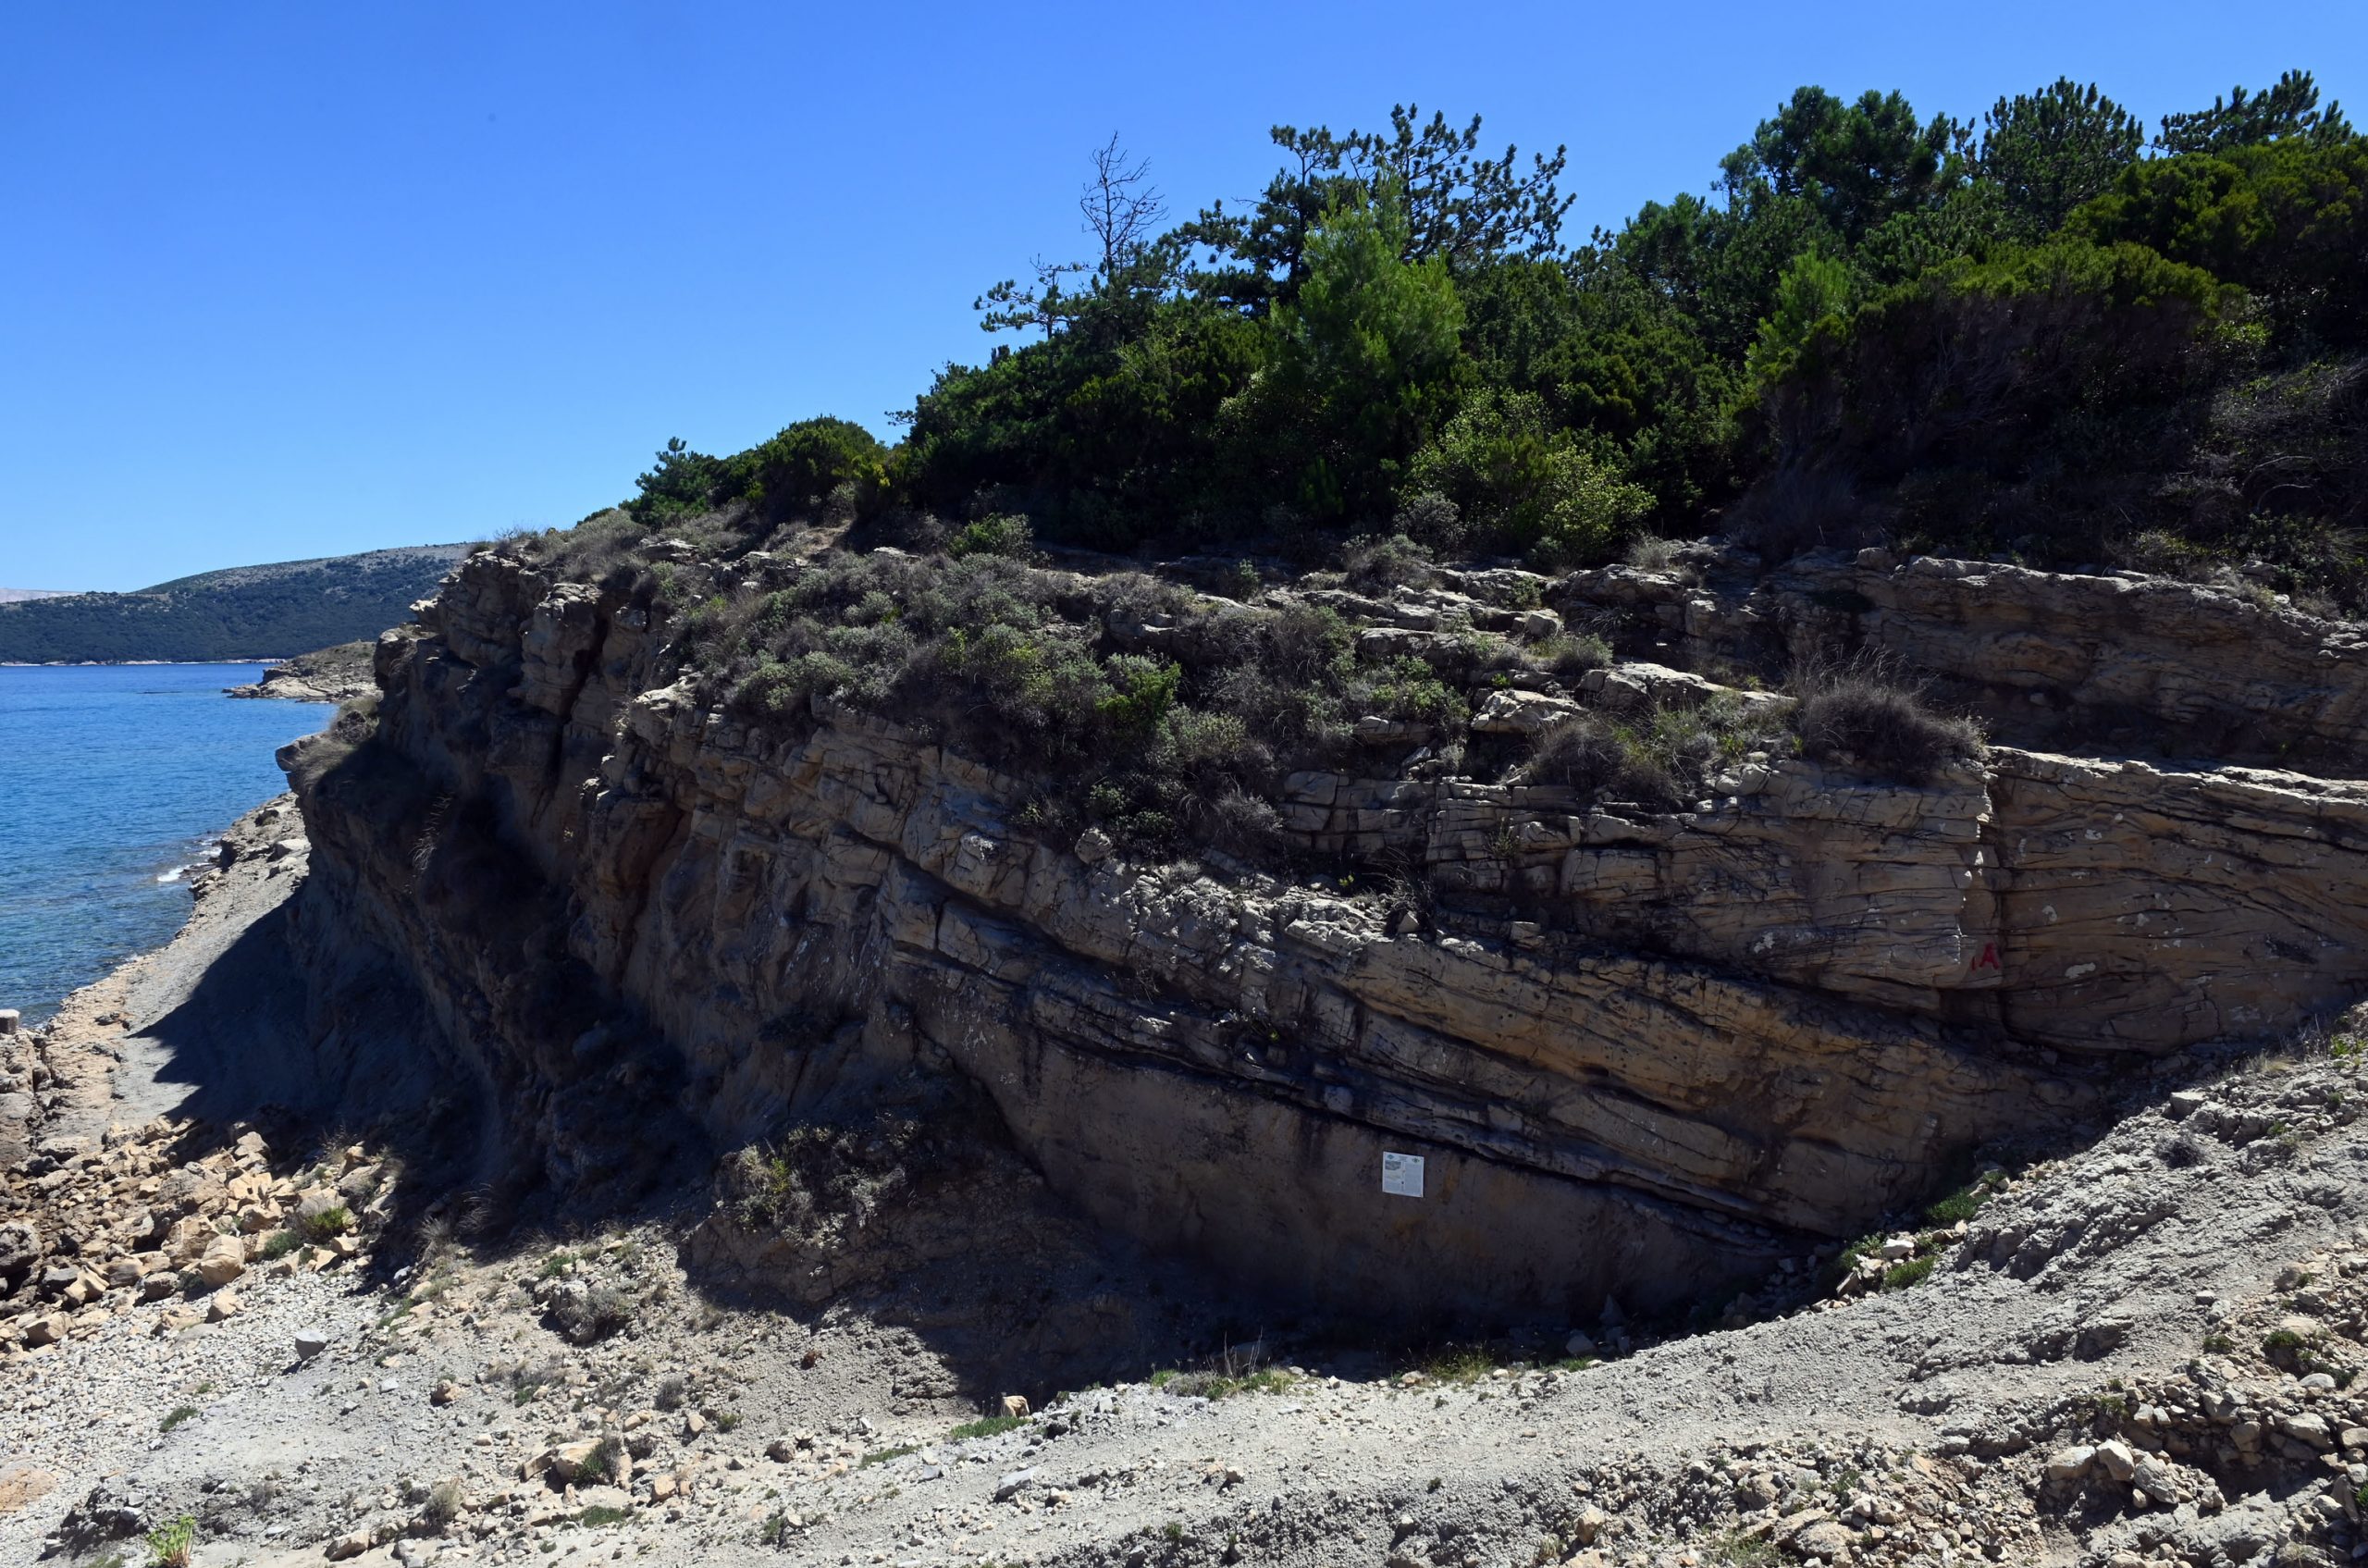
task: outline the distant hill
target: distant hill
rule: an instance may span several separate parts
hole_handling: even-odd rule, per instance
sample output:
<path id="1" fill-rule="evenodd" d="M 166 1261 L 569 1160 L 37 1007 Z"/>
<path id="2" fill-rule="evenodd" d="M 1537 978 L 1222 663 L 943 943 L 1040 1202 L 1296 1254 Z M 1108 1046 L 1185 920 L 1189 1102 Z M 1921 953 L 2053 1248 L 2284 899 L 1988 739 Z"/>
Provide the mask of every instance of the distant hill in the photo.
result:
<path id="1" fill-rule="evenodd" d="M 409 619 L 409 605 L 428 594 L 468 547 L 450 544 L 391 549 L 347 556 L 224 569 L 179 578 L 130 593 L 87 593 L 0 600 L 0 662 L 21 663 L 144 661 L 223 661 L 280 658 L 368 637 Z"/>
<path id="2" fill-rule="evenodd" d="M 22 588 L 0 588 L 0 604 L 20 602 L 30 600 L 70 596 L 75 590 L 26 589 Z"/>

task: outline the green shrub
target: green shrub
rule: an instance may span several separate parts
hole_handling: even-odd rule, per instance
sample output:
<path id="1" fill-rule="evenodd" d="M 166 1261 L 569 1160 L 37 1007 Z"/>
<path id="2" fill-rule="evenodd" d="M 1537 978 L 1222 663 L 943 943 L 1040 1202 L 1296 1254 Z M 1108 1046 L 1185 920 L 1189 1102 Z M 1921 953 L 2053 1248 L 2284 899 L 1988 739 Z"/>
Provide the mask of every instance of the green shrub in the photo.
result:
<path id="1" fill-rule="evenodd" d="M 308 1237 L 314 1241 L 325 1241 L 345 1233 L 353 1228 L 353 1216 L 346 1206 L 339 1204 L 304 1218 L 302 1222 Z"/>
<path id="2" fill-rule="evenodd" d="M 1462 724 L 1469 718 L 1469 708 L 1460 692 L 1447 685 L 1424 660 L 1410 656 L 1397 659 L 1369 688 L 1368 702 L 1373 711 L 1382 717 L 1449 728 Z"/>
<path id="3" fill-rule="evenodd" d="M 1588 448 L 1577 432 L 1554 428 L 1543 402 L 1530 394 L 1474 393 L 1408 466 L 1410 492 L 1440 494 L 1455 503 L 1466 526 L 1487 535 L 1500 547 L 1527 552 L 1543 566 L 1557 570 L 1609 561 L 1651 506 L 1651 495 L 1623 478 L 1615 462 Z"/>
<path id="4" fill-rule="evenodd" d="M 441 1531 L 460 1516 L 464 1500 L 461 1485 L 455 1480 L 450 1478 L 438 1481 L 430 1489 L 421 1512 L 422 1520 L 433 1530 Z"/>
<path id="5" fill-rule="evenodd" d="M 184 1514 L 151 1529 L 146 1537 L 151 1568 L 188 1568 L 196 1540 L 197 1525 L 191 1515 Z"/>
<path id="6" fill-rule="evenodd" d="M 1020 1427 L 1026 1424 L 1026 1417 L 1012 1415 L 993 1415 L 956 1426 L 947 1434 L 949 1440 L 963 1440 L 991 1437 Z"/>
<path id="7" fill-rule="evenodd" d="M 1925 1216 L 1928 1223 L 1937 1226 L 1951 1226 L 1972 1219 L 2005 1182 L 2004 1173 L 1992 1171 L 1960 1189 L 1936 1201 L 1927 1208 Z"/>
<path id="8" fill-rule="evenodd" d="M 1881 1283 L 1885 1290 L 1903 1289 L 1921 1281 L 1931 1272 L 1937 1262 L 1937 1254 L 1927 1254 L 1902 1260 L 1885 1270 Z"/>
<path id="9" fill-rule="evenodd" d="M 845 509 L 850 516 L 871 514 L 888 495 L 887 449 L 863 426 L 844 419 L 823 416 L 794 423 L 748 453 L 732 461 L 752 470 L 748 494 L 768 522 L 778 522 L 798 513 L 817 512 L 827 502 Z"/>
<path id="10" fill-rule="evenodd" d="M 968 524 L 947 542 L 946 552 L 956 559 L 985 555 L 1023 560 L 1032 552 L 1033 532 L 1027 517 L 999 513 Z"/>

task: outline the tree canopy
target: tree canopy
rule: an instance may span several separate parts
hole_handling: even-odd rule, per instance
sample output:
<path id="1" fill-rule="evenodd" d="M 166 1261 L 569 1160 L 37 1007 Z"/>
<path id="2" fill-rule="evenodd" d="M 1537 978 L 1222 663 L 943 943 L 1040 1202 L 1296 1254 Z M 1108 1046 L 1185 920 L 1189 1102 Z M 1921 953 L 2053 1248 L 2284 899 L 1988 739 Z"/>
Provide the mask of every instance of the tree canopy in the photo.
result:
<path id="1" fill-rule="evenodd" d="M 1678 193 L 1581 238 L 1567 233 L 1566 148 L 1530 154 L 1484 142 L 1483 122 L 1399 105 L 1378 130 L 1275 126 L 1280 166 L 1248 204 L 1212 203 L 1172 227 L 1150 167 L 1114 136 L 1085 158 L 1078 206 L 1085 243 L 980 291 L 980 324 L 1001 339 L 980 363 L 947 364 L 917 397 L 893 451 L 845 421 L 808 420 L 750 451 L 718 459 L 670 444 L 628 506 L 648 521 L 735 505 L 772 525 L 826 509 L 964 520 L 1026 515 L 1037 538 L 1121 549 L 1417 531 L 1435 544 L 1563 563 L 1610 558 L 1634 532 L 1725 532 L 1770 550 L 1872 537 L 2062 562 L 2208 554 L 2360 581 L 2356 387 L 2368 382 L 2368 149 L 2307 72 L 2161 117 L 2157 135 L 2097 85 L 2063 78 L 1999 98 L 1976 117 L 1919 109 L 1896 91 L 1801 88 L 1756 122 L 1701 191 Z M 2311 471 L 2293 486 L 2260 486 L 2244 475 L 2272 429 Z"/>

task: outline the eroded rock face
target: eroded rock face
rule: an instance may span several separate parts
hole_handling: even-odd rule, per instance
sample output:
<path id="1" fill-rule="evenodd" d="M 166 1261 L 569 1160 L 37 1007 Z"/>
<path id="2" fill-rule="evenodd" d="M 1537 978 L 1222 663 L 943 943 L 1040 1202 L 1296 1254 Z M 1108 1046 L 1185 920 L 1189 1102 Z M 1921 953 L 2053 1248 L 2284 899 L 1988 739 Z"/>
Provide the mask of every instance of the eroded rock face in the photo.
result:
<path id="1" fill-rule="evenodd" d="M 1716 578 L 1708 586 L 1682 575 L 1620 567 L 1572 574 L 1554 591 L 1564 609 L 1619 614 L 1684 658 L 1761 660 L 1777 649 L 1793 659 L 1868 650 L 1946 684 L 1949 695 L 1981 709 L 1996 736 L 2027 746 L 2282 763 L 2355 778 L 2368 776 L 2368 632 L 2224 589 L 2133 574 L 2085 574 L 1868 551 L 1807 556 L 1765 577 Z"/>
<path id="2" fill-rule="evenodd" d="M 290 756 L 323 878 L 350 915 L 410 960 L 461 1050 L 578 1174 L 616 1159 L 585 1130 L 619 1104 L 675 1103 L 725 1141 L 870 1073 L 930 1066 L 975 1079 L 1054 1187 L 1108 1225 L 1266 1283 L 1378 1312 L 1591 1310 L 1614 1285 L 1631 1308 L 1675 1305 L 1758 1270 L 1805 1238 L 1844 1237 L 1925 1190 L 1943 1164 L 1984 1140 L 2058 1127 L 2096 1103 L 2100 1056 L 2280 1028 L 2368 984 L 2366 787 L 2238 769 L 2178 770 L 2007 749 L 1921 788 L 1872 782 L 1794 759 L 1740 763 L 1689 811 L 1654 812 L 1536 786 L 1299 774 L 1282 805 L 1286 830 L 1310 851 L 1416 863 L 1454 896 L 1437 917 L 1262 876 L 1131 866 L 1104 844 L 1041 839 L 1014 821 L 1030 788 L 881 720 L 824 709 L 789 734 L 764 735 L 699 704 L 641 611 L 490 552 L 468 560 L 420 625 L 380 639 L 376 732 L 348 756 L 329 743 Z M 1969 576 L 1894 572 L 1902 616 L 1930 619 Z M 1659 614 L 1658 578 L 1622 569 L 1583 589 Z M 1680 606 L 1680 627 L 1748 622 L 1764 604 Z M 1419 1192 L 1383 1190 L 1384 1154 L 1420 1157 Z"/>

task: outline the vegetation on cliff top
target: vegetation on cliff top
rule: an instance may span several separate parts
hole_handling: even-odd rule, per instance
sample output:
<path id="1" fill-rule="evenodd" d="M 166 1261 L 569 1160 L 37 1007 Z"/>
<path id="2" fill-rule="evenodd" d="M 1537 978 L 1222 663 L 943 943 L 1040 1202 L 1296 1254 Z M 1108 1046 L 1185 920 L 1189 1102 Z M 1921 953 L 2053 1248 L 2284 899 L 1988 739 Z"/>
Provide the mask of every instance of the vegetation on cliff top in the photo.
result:
<path id="1" fill-rule="evenodd" d="M 1491 155 L 1469 124 L 1399 108 L 1379 133 L 1276 128 L 1287 162 L 1254 203 L 1172 224 L 1146 169 L 1112 146 L 1096 153 L 1084 203 L 1091 254 L 984 291 L 981 325 L 1019 340 L 943 371 L 919 397 L 893 450 L 845 420 L 808 420 L 727 459 L 670 444 L 626 507 L 646 526 L 729 508 L 770 525 L 796 515 L 1024 517 L 1047 542 L 1187 549 L 1253 537 L 1320 552 L 1343 537 L 1401 531 L 1444 551 L 1520 554 L 1548 567 L 1605 562 L 1642 529 L 1685 537 L 1719 527 L 1771 555 L 1878 538 L 1954 553 L 2205 573 L 2225 562 L 2349 608 L 2368 586 L 2358 533 L 2368 501 L 2362 416 L 2368 321 L 2368 146 L 2303 72 L 2163 120 L 2154 135 L 2098 89 L 2060 80 L 1968 118 L 1919 115 L 1900 93 L 1797 91 L 1722 161 L 1711 198 L 1684 193 L 1570 243 L 1563 156 Z"/>

